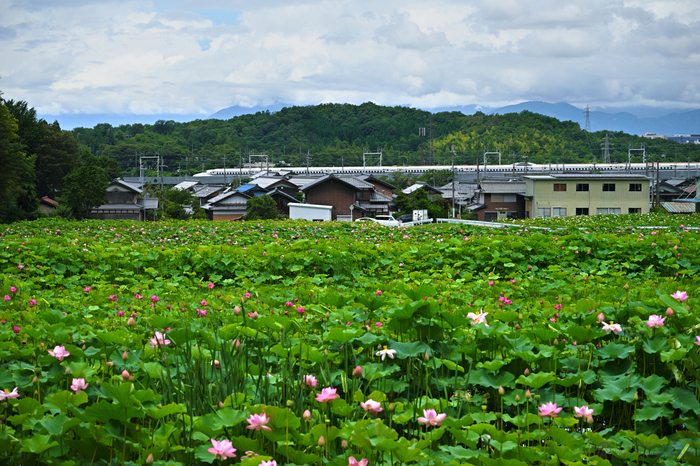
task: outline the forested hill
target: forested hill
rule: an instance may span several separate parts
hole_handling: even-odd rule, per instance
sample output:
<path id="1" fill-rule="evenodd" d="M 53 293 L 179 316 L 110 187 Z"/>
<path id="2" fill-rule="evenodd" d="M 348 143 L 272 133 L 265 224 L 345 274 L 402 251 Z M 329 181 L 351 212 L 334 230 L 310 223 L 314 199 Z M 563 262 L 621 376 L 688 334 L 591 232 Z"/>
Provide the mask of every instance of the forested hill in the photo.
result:
<path id="1" fill-rule="evenodd" d="M 263 112 L 235 117 L 229 120 L 197 120 L 187 123 L 160 120 L 153 125 L 135 124 L 115 127 L 102 123 L 92 128 L 77 128 L 72 131 L 80 143 L 97 155 L 106 155 L 117 160 L 125 171 L 138 167 L 138 155 L 163 155 L 169 172 L 188 167 L 190 173 L 223 165 L 226 155 L 226 167 L 236 167 L 241 159 L 246 163 L 248 154 L 267 154 L 273 162 L 299 166 L 305 164 L 308 152 L 311 164 L 321 166 L 362 165 L 362 151 L 375 152 L 381 148 L 385 165 L 421 164 L 420 126 L 426 128 L 426 136 L 423 140 L 423 159 L 426 164 L 449 164 L 453 145 L 457 164 L 473 163 L 485 150 L 501 152 L 504 164 L 522 160 L 524 155 L 534 163 L 592 161 L 595 155 L 600 161 L 602 140 L 607 132 L 585 133 L 575 122 L 566 122 L 527 111 L 502 115 L 465 115 L 459 112 L 432 113 L 433 148 L 430 147 L 431 113 L 409 107 L 388 107 L 365 103 L 361 105 L 337 104 L 284 108 L 276 112 Z M 659 140 L 648 140 L 618 132 L 610 132 L 612 161 L 626 161 L 628 146 L 644 144 L 652 157 L 668 153 L 666 161 L 675 157 L 679 160 L 700 159 L 700 147 Z"/>

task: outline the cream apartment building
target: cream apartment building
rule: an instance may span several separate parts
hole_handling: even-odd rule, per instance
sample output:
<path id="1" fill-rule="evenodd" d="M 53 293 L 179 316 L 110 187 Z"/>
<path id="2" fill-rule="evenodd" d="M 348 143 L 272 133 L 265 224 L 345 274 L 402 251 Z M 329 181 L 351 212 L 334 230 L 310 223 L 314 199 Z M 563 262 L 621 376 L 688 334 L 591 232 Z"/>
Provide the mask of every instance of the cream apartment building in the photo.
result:
<path id="1" fill-rule="evenodd" d="M 622 174 L 553 174 L 555 175 L 525 176 L 525 184 L 526 214 L 528 218 L 559 216 L 608 214 L 648 213 L 650 198 L 650 179 L 642 175 Z"/>

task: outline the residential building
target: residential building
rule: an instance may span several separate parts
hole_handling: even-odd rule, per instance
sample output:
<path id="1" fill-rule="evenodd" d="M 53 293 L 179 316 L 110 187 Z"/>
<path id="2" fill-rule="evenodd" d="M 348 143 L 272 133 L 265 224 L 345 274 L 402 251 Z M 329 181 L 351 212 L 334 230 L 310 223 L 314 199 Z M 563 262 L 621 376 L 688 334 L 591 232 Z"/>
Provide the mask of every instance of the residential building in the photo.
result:
<path id="1" fill-rule="evenodd" d="M 137 184 L 127 182 L 122 179 L 115 179 L 108 186 L 106 192 L 107 203 L 95 208 L 90 211 L 90 217 L 97 219 L 122 219 L 138 221 L 143 221 L 145 218 L 145 212 L 146 208 L 158 209 L 158 199 L 147 199 L 147 201 L 154 201 L 155 205 L 149 204 L 144 206 L 144 199 L 141 198 L 142 190 Z"/>
<path id="2" fill-rule="evenodd" d="M 242 217 L 246 214 L 247 204 L 247 200 L 253 197 L 253 193 L 241 192 L 237 190 L 231 190 L 210 199 L 203 207 L 209 219 L 213 221 L 236 220 Z"/>
<path id="3" fill-rule="evenodd" d="M 305 196 L 305 201 L 310 204 L 327 205 L 333 206 L 332 215 L 332 220 L 342 220 L 347 221 L 370 215 L 389 214 L 392 198 L 376 190 L 374 184 L 349 175 L 331 174 L 316 179 L 302 186 L 301 190 Z"/>
<path id="4" fill-rule="evenodd" d="M 467 210 L 475 212 L 479 221 L 493 221 L 503 218 L 526 218 L 525 193 L 525 182 L 518 180 L 503 181 L 491 180 L 483 180 L 479 185 L 476 197 L 476 202 L 469 206 Z"/>
<path id="5" fill-rule="evenodd" d="M 527 217 L 532 218 L 541 217 L 609 214 L 648 213 L 650 198 L 650 179 L 642 175 L 622 174 L 557 174 L 551 175 L 525 176 L 525 208 Z"/>

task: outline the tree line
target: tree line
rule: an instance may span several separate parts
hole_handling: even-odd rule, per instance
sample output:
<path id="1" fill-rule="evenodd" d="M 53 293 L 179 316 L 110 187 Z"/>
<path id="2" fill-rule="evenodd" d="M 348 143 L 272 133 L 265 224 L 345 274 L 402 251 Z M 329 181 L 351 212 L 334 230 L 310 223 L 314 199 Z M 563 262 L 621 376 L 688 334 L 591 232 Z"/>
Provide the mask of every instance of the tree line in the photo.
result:
<path id="1" fill-rule="evenodd" d="M 615 131 L 586 132 L 575 122 L 563 121 L 527 111 L 501 115 L 487 115 L 481 112 L 466 116 L 460 112 L 441 112 L 432 114 L 415 108 L 378 106 L 372 103 L 358 104 L 328 104 L 288 107 L 276 112 L 262 112 L 234 117 L 228 120 L 197 120 L 185 123 L 161 120 L 152 125 L 144 124 L 120 125 L 99 124 L 92 128 L 75 128 L 72 132 L 78 141 L 93 152 L 116 160 L 123 172 L 136 173 L 140 155 L 161 155 L 165 161 L 165 171 L 172 174 L 190 175 L 210 168 L 235 167 L 247 162 L 250 154 L 266 154 L 271 162 L 278 165 L 305 166 L 362 166 L 364 152 L 382 152 L 383 165 L 451 165 L 453 154 L 456 165 L 482 163 L 484 152 L 500 152 L 503 165 L 526 160 L 535 163 L 584 163 L 602 160 L 602 142 L 607 133 L 612 143 L 611 161 L 626 162 L 628 146 L 639 147 L 643 143 L 652 158 L 664 155 L 666 161 L 700 160 L 700 147 L 661 139 L 651 140 Z M 367 156 L 367 165 L 377 165 L 378 155 Z M 419 128 L 425 128 L 425 137 L 419 136 Z M 498 158 L 490 157 L 488 163 L 495 164 Z"/>
<path id="2" fill-rule="evenodd" d="M 3 168 L 0 172 L 0 222 L 4 223 L 37 218 L 40 214 L 38 209 L 40 200 L 45 196 L 62 204 L 55 214 L 69 217 L 84 218 L 92 206 L 102 204 L 109 181 L 121 173 L 121 168 L 116 161 L 105 155 L 96 157 L 86 150 L 81 150 L 80 144 L 71 132 L 62 131 L 58 122 L 50 123 L 38 118 L 35 110 L 24 101 L 4 100 L 0 91 L 0 164 Z"/>

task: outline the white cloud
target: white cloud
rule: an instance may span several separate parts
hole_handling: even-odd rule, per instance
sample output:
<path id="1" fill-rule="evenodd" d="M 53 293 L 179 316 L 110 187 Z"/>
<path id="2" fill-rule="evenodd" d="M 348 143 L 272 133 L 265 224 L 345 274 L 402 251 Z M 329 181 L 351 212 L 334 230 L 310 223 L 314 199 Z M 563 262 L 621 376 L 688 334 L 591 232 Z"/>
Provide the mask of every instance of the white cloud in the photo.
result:
<path id="1" fill-rule="evenodd" d="M 360 103 L 369 100 L 386 105 L 442 106 L 480 104 L 489 106 L 534 99 L 600 102 L 612 106 L 632 102 L 659 102 L 673 106 L 700 105 L 700 61 L 700 4 L 694 0 L 534 0 L 527 2 L 505 0 L 416 2 L 400 0 L 341 2 L 315 0 L 254 2 L 215 0 L 99 2 L 95 0 L 29 1 L 0 0 L 0 87 L 7 98 L 26 100 L 42 113 L 104 113 L 108 112 L 210 114 L 231 104 L 250 107 L 278 102 L 305 105 L 326 102 Z"/>

